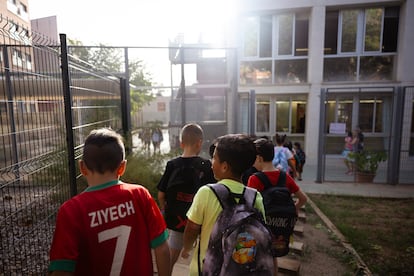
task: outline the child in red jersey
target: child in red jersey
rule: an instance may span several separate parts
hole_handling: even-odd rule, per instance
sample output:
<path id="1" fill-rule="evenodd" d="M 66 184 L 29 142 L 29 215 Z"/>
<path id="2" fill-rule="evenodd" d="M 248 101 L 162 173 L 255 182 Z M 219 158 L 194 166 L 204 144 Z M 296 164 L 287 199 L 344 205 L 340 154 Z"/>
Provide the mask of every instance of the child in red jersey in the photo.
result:
<path id="1" fill-rule="evenodd" d="M 157 205 L 147 189 L 139 185 L 122 183 L 119 179 L 125 171 L 126 165 L 124 145 L 121 136 L 112 130 L 104 128 L 92 131 L 86 139 L 84 146 L 82 159 L 79 164 L 81 172 L 88 182 L 88 188 L 83 192 L 65 202 L 58 211 L 55 231 L 50 252 L 50 259 L 49 272 L 53 275 L 154 275 L 151 249 L 154 249 L 155 257 L 159 275 L 171 275 L 169 249 L 167 241 L 168 235 L 163 217 Z"/>
<path id="2" fill-rule="evenodd" d="M 254 165 L 258 170 L 263 172 L 272 184 L 274 186 L 278 185 L 279 179 L 281 172 L 279 169 L 275 168 L 272 162 L 275 154 L 273 142 L 262 137 L 254 142 L 256 149 L 257 154 L 256 159 Z M 301 207 L 306 203 L 307 199 L 305 195 L 297 184 L 291 176 L 286 172 L 286 177 L 284 185 L 289 191 L 297 197 L 297 201 L 295 202 L 296 212 L 298 213 Z M 265 186 L 257 175 L 253 175 L 249 177 L 247 186 L 257 189 L 260 192 L 264 192 Z M 277 256 L 274 255 L 274 266 L 275 270 L 274 275 L 278 275 L 278 269 Z"/>

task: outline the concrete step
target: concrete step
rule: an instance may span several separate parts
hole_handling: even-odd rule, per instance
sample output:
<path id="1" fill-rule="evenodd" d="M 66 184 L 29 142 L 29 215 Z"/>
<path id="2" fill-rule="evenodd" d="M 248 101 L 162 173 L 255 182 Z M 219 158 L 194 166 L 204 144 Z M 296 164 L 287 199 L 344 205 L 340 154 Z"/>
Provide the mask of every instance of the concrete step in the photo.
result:
<path id="1" fill-rule="evenodd" d="M 302 256 L 304 252 L 304 243 L 299 241 L 294 241 L 289 245 L 290 251 Z"/>
<path id="2" fill-rule="evenodd" d="M 303 222 L 306 222 L 306 213 L 303 211 L 299 211 L 298 215 L 298 219 Z"/>
<path id="3" fill-rule="evenodd" d="M 278 260 L 278 271 L 282 273 L 284 274 L 282 275 L 299 275 L 300 268 L 301 264 L 300 261 L 285 256 L 283 257 L 279 257 Z"/>
<path id="4" fill-rule="evenodd" d="M 304 225 L 296 223 L 295 227 L 294 228 L 294 234 L 301 236 L 303 236 L 304 229 Z"/>

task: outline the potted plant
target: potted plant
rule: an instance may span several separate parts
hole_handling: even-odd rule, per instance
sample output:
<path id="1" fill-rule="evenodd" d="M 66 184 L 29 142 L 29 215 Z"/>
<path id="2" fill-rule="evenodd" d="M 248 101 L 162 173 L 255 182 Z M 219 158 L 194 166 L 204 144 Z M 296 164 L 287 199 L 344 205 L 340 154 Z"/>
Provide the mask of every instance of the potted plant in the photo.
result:
<path id="1" fill-rule="evenodd" d="M 364 150 L 357 152 L 351 152 L 349 156 L 353 159 L 354 166 L 356 171 L 356 182 L 368 183 L 372 182 L 375 177 L 379 164 L 379 163 L 387 160 L 387 153 L 384 151 L 373 151 Z"/>

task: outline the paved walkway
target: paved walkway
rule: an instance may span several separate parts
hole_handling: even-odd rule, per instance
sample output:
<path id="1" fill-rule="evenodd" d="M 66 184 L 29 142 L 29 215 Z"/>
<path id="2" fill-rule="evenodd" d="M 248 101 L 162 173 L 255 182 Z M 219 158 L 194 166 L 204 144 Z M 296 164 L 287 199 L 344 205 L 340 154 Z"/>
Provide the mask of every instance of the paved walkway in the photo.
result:
<path id="1" fill-rule="evenodd" d="M 373 197 L 396 198 L 414 198 L 414 185 L 402 184 L 398 185 L 363 183 L 318 183 L 301 181 L 303 182 L 297 181 L 302 190 L 306 193 L 324 194 L 341 195 L 347 195 L 362 196 Z"/>
<path id="2" fill-rule="evenodd" d="M 359 196 L 376 197 L 399 198 L 414 198 L 414 171 L 407 174 L 412 174 L 411 178 L 413 184 L 402 184 L 394 185 L 382 183 L 353 183 L 352 179 L 347 179 L 345 175 L 341 178 L 341 172 L 336 172 L 337 178 L 333 181 L 318 183 L 315 182 L 316 176 L 316 166 L 308 165 L 305 164 L 304 172 L 302 177 L 302 181 L 296 181 L 297 183 L 305 193 L 327 194 L 338 195 L 350 195 Z M 346 182 L 340 182 L 342 181 L 348 181 Z"/>

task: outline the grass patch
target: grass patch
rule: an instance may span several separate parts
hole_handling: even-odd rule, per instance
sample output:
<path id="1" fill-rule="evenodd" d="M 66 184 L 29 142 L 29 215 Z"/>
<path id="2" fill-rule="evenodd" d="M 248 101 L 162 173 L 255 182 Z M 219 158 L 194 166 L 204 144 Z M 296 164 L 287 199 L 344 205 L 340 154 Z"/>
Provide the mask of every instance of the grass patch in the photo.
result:
<path id="1" fill-rule="evenodd" d="M 335 225 L 352 245 L 373 273 L 380 275 L 414 275 L 414 199 L 390 199 L 358 197 L 308 194 L 311 199 Z"/>

